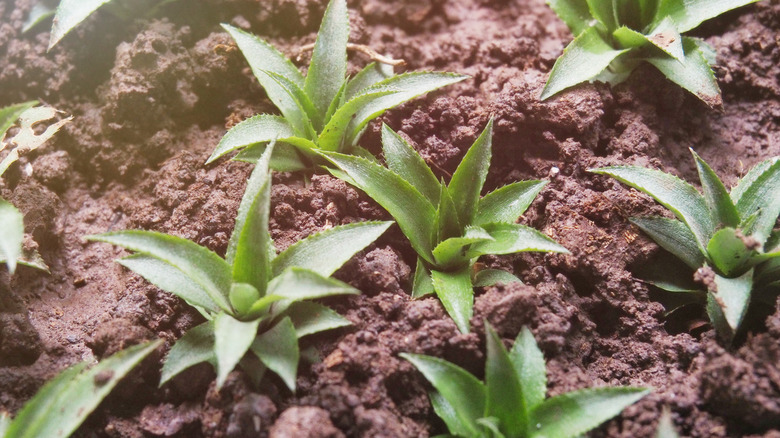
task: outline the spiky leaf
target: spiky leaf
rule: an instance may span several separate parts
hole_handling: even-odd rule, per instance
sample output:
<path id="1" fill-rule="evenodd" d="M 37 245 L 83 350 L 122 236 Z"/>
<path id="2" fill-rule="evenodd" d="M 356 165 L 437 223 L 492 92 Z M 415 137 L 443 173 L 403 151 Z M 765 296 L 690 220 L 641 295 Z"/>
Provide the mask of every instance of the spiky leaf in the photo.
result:
<path id="1" fill-rule="evenodd" d="M 219 313 L 214 320 L 214 351 L 216 356 L 217 368 L 217 376 L 216 385 L 218 390 L 223 385 L 228 375 L 236 366 L 252 344 L 257 334 L 260 320 L 244 321 L 240 321 L 225 313 Z"/>
<path id="2" fill-rule="evenodd" d="M 486 415 L 494 417 L 498 420 L 498 427 L 505 436 L 522 436 L 526 430 L 528 424 L 530 409 L 526 402 L 525 389 L 515 370 L 515 366 L 501 340 L 493 329 L 486 323 L 486 333 L 487 355 L 485 370 L 485 379 L 487 391 L 486 408 Z"/>
<path id="3" fill-rule="evenodd" d="M 678 220 L 659 217 L 644 217 L 640 218 L 631 218 L 631 222 L 636 225 L 662 247 L 677 257 L 694 270 L 704 265 L 705 261 L 705 257 L 698 245 L 695 237 L 689 228 L 682 222 Z"/>
<path id="4" fill-rule="evenodd" d="M 467 253 L 467 257 L 477 257 L 483 255 L 493 254 L 497 255 L 531 251 L 564 253 L 569 254 L 568 250 L 553 240 L 533 228 L 517 224 L 496 223 L 492 224 L 487 224 L 482 228 L 494 239 L 490 241 L 485 241 L 473 244 Z"/>
<path id="5" fill-rule="evenodd" d="M 281 377 L 284 382 L 291 391 L 295 393 L 297 371 L 300 355 L 296 330 L 290 318 L 285 317 L 270 329 L 260 334 L 251 345 L 251 350 L 266 367 Z"/>
<path id="6" fill-rule="evenodd" d="M 482 189 L 487 176 L 492 154 L 492 132 L 493 122 L 491 119 L 483 131 L 468 151 L 454 173 L 448 187 L 449 192 L 453 199 L 461 224 L 472 224 L 476 215 Z"/>
<path id="7" fill-rule="evenodd" d="M 544 357 L 535 340 L 532 333 L 527 327 L 523 327 L 514 344 L 509 354 L 516 373 L 523 390 L 524 405 L 529 413 L 538 406 L 545 400 L 547 379 L 546 378 L 546 368 Z"/>
<path id="8" fill-rule="evenodd" d="M 750 301 L 753 284 L 753 270 L 749 270 L 741 276 L 736 278 L 726 278 L 716 274 L 714 281 L 717 291 L 710 291 L 709 297 L 708 312 L 719 334 L 725 339 L 730 340 L 733 335 L 739 328 L 747 311 Z M 720 317 L 717 313 L 712 311 L 712 304 L 716 304 L 726 322 L 728 330 L 724 330 L 724 326 Z"/>
<path id="9" fill-rule="evenodd" d="M 347 45 L 349 34 L 349 24 L 346 0 L 333 0 L 328 3 L 317 37 L 304 89 L 306 94 L 310 96 L 318 112 L 323 115 L 327 112 L 328 107 L 338 92 L 346 75 L 347 63 Z"/>
<path id="10" fill-rule="evenodd" d="M 660 0 L 656 16 L 656 21 L 669 17 L 674 20 L 680 32 L 686 32 L 699 26 L 702 22 L 716 17 L 726 12 L 749 4 L 754 3 L 759 0 Z"/>
<path id="11" fill-rule="evenodd" d="M 390 87 L 375 86 L 367 89 L 350 100 L 336 110 L 331 118 L 323 129 L 317 141 L 318 147 L 323 150 L 328 151 L 343 151 L 345 144 L 345 137 L 349 123 L 352 121 L 355 114 L 372 102 L 393 94 L 398 93 L 397 89 Z"/>
<path id="12" fill-rule="evenodd" d="M 367 88 L 372 86 L 392 76 L 392 68 L 388 71 L 386 65 L 373 62 L 366 66 L 353 78 L 348 82 L 345 90 L 344 97 L 345 101 L 350 100 Z"/>
<path id="13" fill-rule="evenodd" d="M 465 268 L 455 272 L 443 272 L 432 270 L 431 275 L 434 289 L 441 302 L 448 314 L 453 320 L 458 328 L 463 333 L 468 333 L 470 330 L 470 320 L 473 314 L 473 307 L 474 295 L 469 268 Z"/>
<path id="14" fill-rule="evenodd" d="M 288 311 L 288 315 L 295 328 L 296 334 L 298 338 L 321 332 L 351 325 L 350 321 L 327 307 L 317 303 L 304 301 L 293 304 Z"/>
<path id="15" fill-rule="evenodd" d="M 161 373 L 160 386 L 185 370 L 193 366 L 204 362 L 208 362 L 216 366 L 214 327 L 214 323 L 210 320 L 187 331 L 171 348 L 164 362 Z"/>
<path id="16" fill-rule="evenodd" d="M 669 57 L 654 57 L 645 59 L 663 73 L 668 79 L 689 91 L 712 108 L 722 105 L 720 90 L 713 72 L 707 59 L 698 47 L 696 40 L 683 36 L 683 48 L 686 55 L 682 61 Z"/>
<path id="17" fill-rule="evenodd" d="M 466 251 L 470 245 L 495 240 L 488 232 L 479 227 L 467 227 L 466 231 L 463 236 L 450 238 L 440 243 L 433 251 L 434 256 L 438 266 L 443 268 L 468 262 Z"/>
<path id="18" fill-rule="evenodd" d="M 27 110 L 38 105 L 38 101 L 30 101 L 24 103 L 12 105 L 0 108 L 0 141 L 2 140 L 8 130 L 19 118 Z"/>
<path id="19" fill-rule="evenodd" d="M 429 167 L 418 153 L 399 135 L 384 123 L 382 129 L 382 142 L 384 155 L 387 167 L 412 185 L 434 205 L 439 205 L 441 185 Z"/>
<path id="20" fill-rule="evenodd" d="M 574 36 L 578 35 L 590 26 L 593 17 L 590 13 L 587 3 L 581 0 L 548 0 L 547 3 L 553 10 L 567 25 Z"/>
<path id="21" fill-rule="evenodd" d="M 282 117 L 263 114 L 245 120 L 231 128 L 222 139 L 206 163 L 206 165 L 225 155 L 238 149 L 245 148 L 260 143 L 266 143 L 274 140 L 291 138 L 296 135 L 294 130 L 290 124 Z"/>
<path id="22" fill-rule="evenodd" d="M 496 269 L 483 269 L 476 273 L 473 280 L 474 287 L 484 287 L 493 286 L 497 284 L 507 284 L 517 282 L 522 284 L 522 280 L 507 271 Z"/>
<path id="23" fill-rule="evenodd" d="M 68 33 L 101 6 L 111 0 L 61 0 L 57 8 L 53 22 L 48 49 L 50 50 Z"/>
<path id="24" fill-rule="evenodd" d="M 715 267 L 727 277 L 732 277 L 743 272 L 751 258 L 753 250 L 747 248 L 745 238 L 738 235 L 736 230 L 732 228 L 724 228 L 715 233 L 710 241 L 707 248 L 710 260 L 715 264 Z"/>
<path id="25" fill-rule="evenodd" d="M 417 299 L 434 293 L 433 284 L 430 272 L 425 265 L 422 259 L 418 258 L 412 287 L 412 298 Z"/>
<path id="26" fill-rule="evenodd" d="M 691 148 L 691 152 L 695 160 L 705 199 L 716 221 L 723 225 L 731 227 L 737 227 L 740 223 L 740 216 L 725 187 L 722 182 L 707 163 L 697 154 Z"/>
<path id="27" fill-rule="evenodd" d="M 501 222 L 508 223 L 514 223 L 527 209 L 539 193 L 548 183 L 547 181 L 536 181 L 533 180 L 516 182 L 502 187 L 488 194 L 480 200 L 475 219 L 473 225 L 482 225 Z"/>
<path id="28" fill-rule="evenodd" d="M 753 237 L 761 243 L 765 242 L 770 235 L 780 213 L 780 162 L 774 159 L 760 164 L 756 172 L 751 171 L 743 179 L 735 190 L 736 206 L 738 213 L 743 219 L 756 214 L 755 220 L 749 225 L 743 228 L 743 233 Z"/>

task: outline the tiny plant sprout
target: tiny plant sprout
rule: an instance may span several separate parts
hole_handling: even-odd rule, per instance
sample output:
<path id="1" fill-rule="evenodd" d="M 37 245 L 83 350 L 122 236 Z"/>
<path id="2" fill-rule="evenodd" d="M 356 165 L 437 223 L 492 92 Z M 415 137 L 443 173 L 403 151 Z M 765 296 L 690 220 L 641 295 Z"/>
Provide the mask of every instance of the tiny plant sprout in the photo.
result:
<path id="1" fill-rule="evenodd" d="M 663 73 L 665 77 L 687 90 L 713 108 L 722 104 L 720 90 L 711 67 L 715 62 L 715 51 L 702 40 L 680 35 L 695 28 L 705 21 L 759 0 L 548 0 L 548 4 L 567 25 L 575 37 L 555 64 L 541 96 L 542 101 L 568 88 L 587 81 L 598 81 L 617 84 L 626 80 L 634 69 L 644 63 L 649 63 Z"/>
<path id="2" fill-rule="evenodd" d="M 464 80 L 468 76 L 436 72 L 417 72 L 393 75 L 374 63 L 368 65 L 352 79 L 346 79 L 349 27 L 346 0 L 332 0 L 327 8 L 319 31 L 306 77 L 283 55 L 264 40 L 227 24 L 222 26 L 231 35 L 249 63 L 255 76 L 283 116 L 264 114 L 255 116 L 236 125 L 225 135 L 209 159 L 209 163 L 233 151 L 244 149 L 235 159 L 254 162 L 271 140 L 278 140 L 271 166 L 275 170 L 293 171 L 311 168 L 320 161 L 317 150 L 372 156 L 357 144 L 368 123 L 388 109 L 436 89 Z"/>
<path id="3" fill-rule="evenodd" d="M 487 357 L 485 367 L 485 382 L 481 381 L 462 368 L 438 358 L 416 354 L 400 354 L 419 370 L 435 389 L 429 393 L 434 412 L 445 422 L 451 436 L 466 438 L 572 438 L 580 436 L 616 415 L 648 394 L 650 389 L 631 387 L 608 387 L 584 389 L 546 398 L 546 367 L 543 355 L 529 330 L 524 328 L 516 339 L 510 352 L 496 333 L 486 322 Z"/>
<path id="4" fill-rule="evenodd" d="M 195 308 L 206 318 L 206 322 L 189 330 L 171 349 L 163 366 L 161 384 L 188 368 L 202 362 L 209 362 L 216 367 L 218 388 L 224 383 L 228 374 L 238 363 L 257 382 L 268 369 L 276 373 L 291 390 L 295 390 L 299 356 L 298 339 L 304 336 L 348 325 L 349 321 L 327 307 L 307 300 L 360 292 L 347 284 L 329 277 L 356 253 L 373 243 L 393 222 L 363 222 L 334 227 L 300 241 L 277 255 L 268 232 L 271 180 L 268 164 L 274 147 L 272 143 L 258 161 L 241 202 L 225 260 L 206 248 L 179 237 L 148 231 L 121 231 L 92 236 L 88 239 L 114 244 L 136 252 L 118 262 L 162 289 L 176 295 Z"/>
<path id="5" fill-rule="evenodd" d="M 63 126 L 73 118 L 71 116 L 50 124 L 43 132 L 35 132 L 36 125 L 54 118 L 58 112 L 53 107 L 38 107 L 38 101 L 31 101 L 20 104 L 0 108 L 0 155 L 0 173 L 0 178 L 10 166 L 19 159 L 20 154 L 29 152 L 38 148 L 48 140 Z M 5 263 L 10 273 L 14 274 L 17 264 L 48 271 L 48 268 L 36 251 L 25 253 L 22 247 L 24 235 L 23 215 L 12 205 L 0 197 L 0 263 Z M 15 135 L 9 138 L 5 138 L 8 130 L 18 122 L 19 131 Z"/>
<path id="6" fill-rule="evenodd" d="M 65 438 L 73 434 L 89 415 L 125 376 L 145 358 L 162 344 L 161 339 L 130 347 L 104 359 L 90 368 L 89 362 L 82 362 L 67 369 L 45 384 L 32 399 L 28 401 L 13 419 L 4 413 L 0 413 L 0 438 L 37 438 L 42 437 Z"/>
<path id="7" fill-rule="evenodd" d="M 321 153 L 335 166 L 329 172 L 364 191 L 392 215 L 418 255 L 413 287 L 413 297 L 418 298 L 435 293 L 460 330 L 467 334 L 473 310 L 473 287 L 520 280 L 509 273 L 499 270 L 484 270 L 472 275 L 474 264 L 480 256 L 491 254 L 508 254 L 529 251 L 568 253 L 566 249 L 538 231 L 515 223 L 546 184 L 542 181 L 521 181 L 502 187 L 483 197 L 480 196 L 491 161 L 492 120 L 466 154 L 448 184 L 438 181 L 423 159 L 407 142 L 385 125 L 382 129 L 383 148 L 387 169 L 369 159 L 332 152 Z"/>
<path id="8" fill-rule="evenodd" d="M 632 166 L 621 166 L 593 169 L 592 172 L 610 176 L 650 196 L 673 213 L 676 219 L 657 217 L 631 218 L 632 222 L 646 233 L 662 247 L 681 260 L 687 267 L 675 269 L 656 269 L 647 280 L 663 290 L 690 297 L 692 301 L 706 302 L 706 309 L 718 335 L 727 342 L 732 341 L 751 306 L 773 306 L 780 289 L 780 234 L 774 227 L 780 212 L 780 160 L 774 158 L 761 162 L 749 171 L 729 193 L 709 165 L 691 150 L 697 167 L 703 194 L 677 177 L 655 170 Z"/>

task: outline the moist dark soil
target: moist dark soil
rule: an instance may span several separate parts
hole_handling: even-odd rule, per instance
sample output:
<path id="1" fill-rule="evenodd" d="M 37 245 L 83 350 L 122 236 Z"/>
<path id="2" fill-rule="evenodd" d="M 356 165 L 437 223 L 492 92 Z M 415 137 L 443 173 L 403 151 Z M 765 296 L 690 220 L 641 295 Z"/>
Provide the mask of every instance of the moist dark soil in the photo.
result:
<path id="1" fill-rule="evenodd" d="M 718 53 L 717 77 L 723 92 L 724 107 L 712 110 L 650 68 L 641 68 L 622 86 L 584 85 L 543 103 L 537 100 L 553 62 L 573 36 L 541 0 L 351 0 L 352 41 L 408 61 L 407 70 L 442 70 L 469 74 L 471 79 L 396 108 L 371 124 L 362 145 L 378 153 L 381 121 L 407 137 L 440 176 L 448 177 L 490 117 L 495 117 L 494 156 L 487 189 L 523 179 L 548 179 L 550 183 L 520 220 L 545 232 L 572 251 L 571 255 L 528 254 L 484 259 L 487 265 L 513 271 L 525 283 L 477 289 L 473 333 L 461 335 L 436 299 L 410 300 L 409 292 L 415 254 L 396 227 L 346 265 L 336 276 L 363 290 L 363 295 L 330 299 L 326 303 L 351 320 L 353 326 L 304 339 L 303 346 L 315 349 L 320 359 L 301 365 L 296 395 L 271 377 L 255 388 L 241 371 L 234 371 L 221 392 L 214 389 L 214 372 L 207 364 L 193 368 L 159 389 L 157 385 L 163 353 L 201 317 L 186 305 L 113 262 L 123 251 L 104 244 L 85 242 L 84 235 L 123 229 L 148 229 L 179 235 L 224 254 L 250 166 L 225 160 L 207 166 L 203 164 L 228 127 L 255 113 L 275 111 L 220 22 L 228 22 L 262 36 L 295 59 L 302 45 L 313 42 L 326 0 L 190 0 L 171 3 L 155 16 L 117 17 L 100 9 L 48 54 L 46 24 L 21 33 L 34 0 L 0 0 L 0 106 L 36 98 L 76 117 L 54 139 L 7 172 L 0 193 L 24 211 L 26 226 L 52 274 L 22 268 L 11 278 L 0 270 L 0 409 L 16 412 L 46 380 L 76 361 L 103 357 L 146 339 L 164 338 L 167 346 L 131 374 L 81 428 L 79 436 L 120 437 L 422 437 L 446 432 L 428 404 L 426 380 L 397 354 L 411 352 L 440 356 L 482 376 L 485 319 L 510 343 L 524 325 L 530 327 L 546 357 L 550 396 L 585 387 L 612 385 L 652 386 L 655 392 L 591 433 L 598 437 L 651 437 L 665 405 L 682 435 L 694 437 L 780 437 L 780 305 L 768 309 L 734 348 L 718 342 L 703 313 L 694 309 L 666 319 L 661 295 L 637 278 L 634 271 L 660 257 L 670 257 L 627 221 L 630 216 L 667 213 L 649 198 L 610 179 L 588 173 L 588 168 L 620 164 L 651 166 L 696 182 L 696 173 L 688 148 L 694 148 L 731 186 L 755 163 L 780 153 L 780 0 L 767 0 L 716 19 L 697 31 Z M 274 175 L 271 233 L 279 249 L 328 226 L 370 219 L 388 219 L 388 215 L 365 195 L 327 175 L 314 176 L 307 185 L 296 175 Z M 353 73 L 370 60 L 352 53 L 349 66 Z M 29 162 L 32 174 L 20 171 Z M 309 64 L 305 53 L 297 64 Z"/>

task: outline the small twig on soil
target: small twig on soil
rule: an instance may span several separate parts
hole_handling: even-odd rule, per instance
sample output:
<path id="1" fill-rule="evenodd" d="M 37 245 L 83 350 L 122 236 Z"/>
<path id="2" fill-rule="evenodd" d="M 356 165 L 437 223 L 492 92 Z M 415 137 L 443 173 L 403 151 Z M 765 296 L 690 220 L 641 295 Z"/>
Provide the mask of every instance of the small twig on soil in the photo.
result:
<path id="1" fill-rule="evenodd" d="M 367 56 L 372 60 L 381 63 L 393 66 L 406 66 L 406 61 L 402 59 L 395 59 L 381 54 L 366 45 L 347 43 L 347 50 L 359 52 Z M 299 47 L 298 61 L 303 53 L 313 50 L 316 44 L 312 43 Z"/>

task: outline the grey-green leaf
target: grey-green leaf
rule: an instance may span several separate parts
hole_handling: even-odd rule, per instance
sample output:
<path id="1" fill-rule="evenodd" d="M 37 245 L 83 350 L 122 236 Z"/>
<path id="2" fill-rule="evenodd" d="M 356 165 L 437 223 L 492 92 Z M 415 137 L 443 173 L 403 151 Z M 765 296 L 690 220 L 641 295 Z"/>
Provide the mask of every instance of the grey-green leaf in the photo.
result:
<path id="1" fill-rule="evenodd" d="M 279 275 L 272 279 L 268 287 L 268 294 L 281 296 L 285 299 L 282 302 L 274 304 L 274 313 L 278 312 L 280 307 L 286 308 L 291 302 L 321 298 L 338 295 L 351 294 L 360 294 L 358 290 L 345 283 L 335 279 L 325 277 L 315 272 L 306 269 L 295 267 L 290 267 L 284 271 Z"/>
<path id="2" fill-rule="evenodd" d="M 546 366 L 543 354 L 539 348 L 531 332 L 527 327 L 523 327 L 514 344 L 509 354 L 516 373 L 523 390 L 524 405 L 527 410 L 527 415 L 545 400 L 547 382 L 546 375 Z"/>
<path id="3" fill-rule="evenodd" d="M 730 227 L 737 227 L 740 223 L 740 216 L 725 187 L 722 182 L 707 163 L 697 154 L 691 149 L 694 158 L 696 163 L 699 176 L 702 186 L 704 197 L 711 211 L 714 218 L 721 224 Z"/>
<path id="4" fill-rule="evenodd" d="M 606 387 L 604 388 L 591 388 L 567 393 L 547 399 L 533 411 L 529 438 L 536 438 L 554 437 L 559 438 L 574 438 L 596 427 L 620 413 L 624 409 L 649 394 L 650 390 L 643 388 L 621 387 Z"/>
<path id="5" fill-rule="evenodd" d="M 726 12 L 759 1 L 757 0 L 661 0 L 656 15 L 656 21 L 669 17 L 675 21 L 678 31 L 683 33 L 693 29 L 703 22 L 718 16 Z"/>
<path id="6" fill-rule="evenodd" d="M 614 8 L 615 0 L 586 0 L 591 15 L 609 31 L 614 31 L 618 26 Z"/>
<path id="7" fill-rule="evenodd" d="M 514 223 L 527 209 L 539 193 L 548 183 L 547 181 L 532 181 L 516 182 L 502 187 L 486 195 L 480 200 L 475 219 L 473 225 L 482 225 L 501 222 L 508 223 Z"/>
<path id="8" fill-rule="evenodd" d="M 297 371 L 300 355 L 296 330 L 290 318 L 285 317 L 270 329 L 260 334 L 251 345 L 251 350 L 268 369 L 280 376 L 290 390 L 294 393 L 296 389 L 296 383 Z"/>
<path id="9" fill-rule="evenodd" d="M 738 278 L 726 278 L 719 275 L 715 276 L 715 285 L 718 291 L 710 291 L 710 295 L 714 300 L 722 312 L 728 325 L 732 332 L 736 332 L 740 326 L 750 304 L 751 292 L 753 284 L 753 270 L 751 269 Z M 718 326 L 717 322 L 713 320 L 713 323 Z M 719 333 L 723 336 L 723 332 Z"/>
<path id="10" fill-rule="evenodd" d="M 578 35 L 591 25 L 593 18 L 589 10 L 587 3 L 581 0 L 548 0 L 547 3 L 568 27 L 574 36 Z"/>
<path id="11" fill-rule="evenodd" d="M 16 268 L 17 260 L 22 255 L 22 247 L 24 232 L 23 215 L 13 205 L 1 198 L 0 199 L 0 260 L 4 260 L 10 273 L 13 274 Z"/>
<path id="12" fill-rule="evenodd" d="M 697 242 L 695 237 L 689 228 L 682 222 L 678 220 L 659 217 L 644 217 L 640 218 L 631 218 L 631 222 L 636 225 L 662 247 L 677 257 L 694 270 L 704 265 L 705 261 L 705 257 Z"/>
<path id="13" fill-rule="evenodd" d="M 295 303 L 288 309 L 287 313 L 291 320 L 295 329 L 298 338 L 321 332 L 351 325 L 350 321 L 331 309 L 318 303 L 304 301 Z"/>
<path id="14" fill-rule="evenodd" d="M 405 180 L 391 171 L 375 163 L 365 159 L 336 153 L 323 153 L 323 155 L 342 171 L 348 175 L 350 179 L 349 183 L 362 190 L 383 207 L 393 216 L 419 256 L 433 264 L 432 245 L 433 227 L 436 214 L 435 208 L 421 193 Z"/>
<path id="15" fill-rule="evenodd" d="M 680 437 L 675 428 L 674 423 L 671 416 L 671 412 L 668 407 L 664 407 L 656 431 L 655 438 L 680 438 Z"/>
<path id="16" fill-rule="evenodd" d="M 259 319 L 250 321 L 240 321 L 225 313 L 219 313 L 214 320 L 214 351 L 216 356 L 217 368 L 217 376 L 216 385 L 217 389 L 221 388 L 225 381 L 228 375 L 235 367 L 249 349 L 256 337 L 260 321 Z"/>
<path id="17" fill-rule="evenodd" d="M 271 77 L 288 95 L 298 108 L 298 111 L 285 116 L 287 121 L 295 128 L 298 135 L 303 137 L 312 139 L 316 137 L 316 129 L 322 129 L 324 114 L 320 114 L 318 110 L 307 94 L 294 82 L 283 76 L 271 71 L 265 71 L 264 73 Z"/>
<path id="18" fill-rule="evenodd" d="M 93 367 L 86 369 L 86 363 L 78 364 L 63 372 L 45 385 L 22 409 L 9 427 L 3 438 L 37 438 L 41 437 L 62 438 L 69 437 L 120 381 L 129 372 L 148 355 L 161 345 L 162 341 L 158 340 L 133 346 L 119 352 L 101 361 Z"/>
<path id="19" fill-rule="evenodd" d="M 477 436 L 478 429 L 476 420 L 484 416 L 487 394 L 485 385 L 464 369 L 441 359 L 417 354 L 400 354 L 401 357 L 411 362 L 425 377 L 452 408 L 463 426 L 468 429 L 469 436 Z"/>
<path id="20" fill-rule="evenodd" d="M 444 421 L 450 434 L 437 435 L 432 438 L 451 438 L 471 436 L 472 432 L 469 431 L 476 427 L 476 420 L 472 426 L 469 422 L 462 421 L 455 409 L 439 392 L 434 390 L 429 392 L 430 401 L 435 413 Z"/>
<path id="21" fill-rule="evenodd" d="M 357 112 L 371 103 L 384 97 L 398 92 L 398 90 L 390 87 L 375 86 L 367 89 L 353 98 L 337 109 L 322 131 L 317 141 L 319 148 L 326 151 L 331 151 L 342 152 L 349 148 L 345 142 L 345 138 L 348 126 Z"/>
<path id="22" fill-rule="evenodd" d="M 455 171 L 449 184 L 448 189 L 458 213 L 461 224 L 465 225 L 473 223 L 476 216 L 482 190 L 490 165 L 492 154 L 492 133 L 493 123 L 492 118 L 481 134 L 470 148 Z"/>
<path id="23" fill-rule="evenodd" d="M 568 88 L 593 79 L 606 69 L 615 58 L 628 51 L 628 49 L 616 50 L 603 39 L 596 27 L 590 27 L 584 31 L 572 41 L 555 63 L 540 98 L 544 100 Z"/>
<path id="24" fill-rule="evenodd" d="M 314 105 L 320 114 L 324 116 L 330 104 L 338 92 L 346 75 L 347 63 L 347 45 L 349 34 L 349 24 L 346 0 L 331 0 L 325 12 L 317 37 L 308 73 L 305 82 L 305 91 L 311 98 Z"/>
<path id="25" fill-rule="evenodd" d="M 431 276 L 433 283 L 433 287 L 443 306 L 458 328 L 463 333 L 468 333 L 470 330 L 470 320 L 473 314 L 473 306 L 474 296 L 470 270 L 468 267 L 455 272 L 442 272 L 434 270 L 431 271 Z"/>
<path id="26" fill-rule="evenodd" d="M 509 354 L 495 331 L 486 323 L 486 332 L 487 356 L 485 370 L 485 379 L 487 391 L 486 406 L 486 416 L 497 417 L 499 428 L 504 435 L 511 437 L 523 436 L 527 428 L 530 410 L 526 403 L 525 389 L 520 380 Z"/>
<path id="27" fill-rule="evenodd" d="M 449 267 L 469 261 L 466 255 L 466 250 L 470 245 L 495 240 L 488 232 L 479 227 L 467 227 L 463 236 L 446 239 L 434 248 L 433 253 L 438 266 L 442 268 Z"/>
<path id="28" fill-rule="evenodd" d="M 707 59 L 698 47 L 696 40 L 683 36 L 683 48 L 686 55 L 682 61 L 666 56 L 661 56 L 646 58 L 645 60 L 657 68 L 670 80 L 693 94 L 710 107 L 717 107 L 723 104 L 718 83 Z"/>
<path id="29" fill-rule="evenodd" d="M 344 97 L 347 102 L 367 88 L 372 86 L 392 76 L 392 70 L 388 72 L 385 65 L 372 62 L 363 68 L 355 77 L 348 81 L 345 92 Z"/>
<path id="30" fill-rule="evenodd" d="M 102 5 L 109 2 L 111 0 L 61 0 L 57 9 L 55 15 L 49 41 L 48 50 L 50 50 L 68 33 Z"/>
<path id="31" fill-rule="evenodd" d="M 434 293 L 433 284 L 430 272 L 425 265 L 422 259 L 418 257 L 412 287 L 412 298 L 415 299 L 421 298 Z"/>
<path id="32" fill-rule="evenodd" d="M 290 246 L 273 260 L 272 265 L 273 276 L 277 276 L 289 267 L 300 267 L 317 273 L 325 277 L 330 276 L 357 253 L 369 245 L 382 235 L 394 222 L 365 221 L 348 224 L 331 228 L 312 235 Z"/>
<path id="33" fill-rule="evenodd" d="M 183 371 L 193 366 L 207 361 L 216 367 L 214 324 L 212 321 L 208 321 L 189 330 L 172 346 L 167 355 L 163 365 L 161 373 L 160 386 L 161 386 L 174 377 Z"/>
<path id="34" fill-rule="evenodd" d="M 296 135 L 295 130 L 283 117 L 264 114 L 258 115 L 243 121 L 231 128 L 220 141 L 218 145 L 205 164 L 208 164 L 229 153 L 238 149 L 245 148 L 256 144 L 269 142 L 274 140 L 291 138 Z"/>
<path id="35" fill-rule="evenodd" d="M 742 219 L 757 213 L 752 225 L 742 230 L 744 234 L 754 237 L 757 241 L 764 243 L 770 235 L 780 213 L 780 159 L 770 165 L 762 172 L 750 172 L 743 180 L 746 180 L 744 185 L 741 181 L 737 189 L 739 195 L 735 205 Z"/>
<path id="36" fill-rule="evenodd" d="M 33 107 L 38 105 L 39 101 L 31 101 L 23 103 L 12 105 L 0 108 L 0 141 L 2 141 L 9 128 L 14 125 L 14 124 L 24 112 Z"/>
<path id="37" fill-rule="evenodd" d="M 228 312 L 232 310 L 227 299 L 231 283 L 231 270 L 226 261 L 213 252 L 191 241 L 178 237 L 151 231 L 120 231 L 86 237 L 90 240 L 104 242 L 123 247 L 127 249 L 159 259 L 170 265 L 174 266 L 202 287 L 216 305 Z"/>
<path id="38" fill-rule="evenodd" d="M 674 176 L 655 169 L 650 169 L 634 166 L 619 166 L 590 170 L 595 173 L 608 175 L 648 195 L 667 208 L 688 226 L 695 237 L 699 247 L 703 252 L 715 229 L 715 222 L 704 198 L 695 188 L 686 182 Z"/>
<path id="39" fill-rule="evenodd" d="M 483 255 L 493 254 L 497 255 L 531 251 L 544 252 L 551 252 L 569 254 L 568 250 L 553 240 L 533 228 L 517 224 L 496 223 L 492 224 L 486 224 L 483 228 L 494 239 L 473 244 L 467 253 L 467 257 L 477 257 Z"/>
<path id="40" fill-rule="evenodd" d="M 389 169 L 400 176 L 412 185 L 434 205 L 439 205 L 441 185 L 429 167 L 418 153 L 398 134 L 385 124 L 382 125 L 382 143 L 385 160 Z"/>
<path id="41" fill-rule="evenodd" d="M 744 272 L 755 251 L 747 248 L 744 238 L 739 236 L 734 228 L 727 227 L 716 232 L 708 244 L 707 250 L 711 261 L 719 271 L 728 277 L 733 277 Z"/>
<path id="42" fill-rule="evenodd" d="M 517 282 L 522 284 L 522 280 L 514 275 L 506 271 L 498 269 L 482 269 L 474 275 L 473 282 L 474 287 L 484 287 L 493 286 L 497 284 L 507 284 Z"/>

